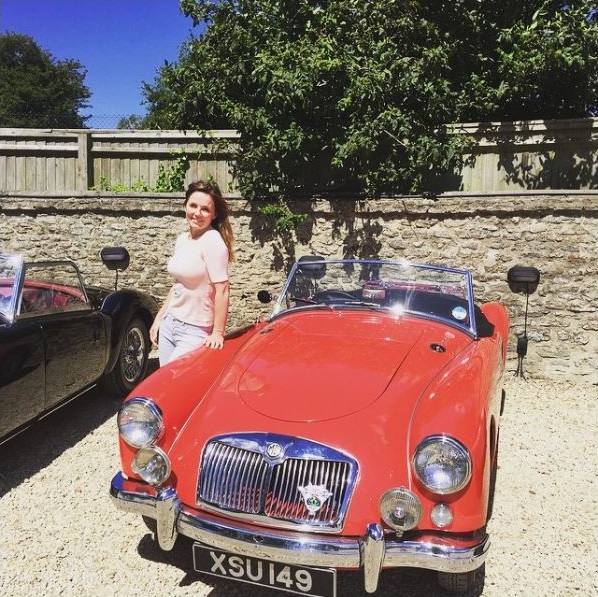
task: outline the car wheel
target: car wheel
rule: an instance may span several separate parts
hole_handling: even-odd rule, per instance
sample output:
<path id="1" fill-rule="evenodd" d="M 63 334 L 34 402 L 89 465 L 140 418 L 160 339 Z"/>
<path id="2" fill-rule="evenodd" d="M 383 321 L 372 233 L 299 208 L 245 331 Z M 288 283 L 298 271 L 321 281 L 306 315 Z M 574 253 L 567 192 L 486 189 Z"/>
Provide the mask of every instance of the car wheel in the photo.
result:
<path id="1" fill-rule="evenodd" d="M 452 573 L 438 572 L 438 584 L 444 589 L 453 593 L 462 595 L 464 597 L 479 597 L 483 591 L 485 579 L 485 563 L 480 567 L 472 571 L 464 573 Z"/>
<path id="2" fill-rule="evenodd" d="M 119 395 L 127 394 L 143 379 L 147 372 L 149 360 L 150 344 L 149 331 L 147 325 L 140 319 L 134 318 L 126 327 L 119 355 L 113 369 L 105 378 L 105 385 L 108 390 Z"/>

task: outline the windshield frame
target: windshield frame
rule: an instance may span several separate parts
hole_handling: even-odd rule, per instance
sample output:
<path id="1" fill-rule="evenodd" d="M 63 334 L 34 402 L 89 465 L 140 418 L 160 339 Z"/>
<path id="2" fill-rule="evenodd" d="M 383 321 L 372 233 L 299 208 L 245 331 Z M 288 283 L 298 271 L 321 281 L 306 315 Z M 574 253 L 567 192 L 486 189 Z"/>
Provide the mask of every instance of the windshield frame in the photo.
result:
<path id="1" fill-rule="evenodd" d="M 17 254 L 5 253 L 0 253 L 0 283 L 7 282 L 6 287 L 11 289 L 7 295 L 9 300 L 4 299 L 0 301 L 0 318 L 10 324 L 14 322 L 17 316 L 19 295 L 20 296 L 23 283 L 25 265 L 23 257 Z M 13 272 L 11 277 L 5 277 L 5 274 L 10 268 Z M 12 280 L 12 284 L 7 283 Z M 2 290 L 2 295 L 4 298 L 4 293 Z"/>
<path id="2" fill-rule="evenodd" d="M 401 261 L 372 259 L 326 259 L 315 257 L 300 259 L 293 264 L 280 293 L 277 298 L 269 319 L 272 320 L 288 314 L 308 310 L 369 309 L 387 313 L 400 319 L 402 315 L 408 315 L 426 318 L 460 329 L 474 338 L 478 336 L 476 322 L 472 275 L 470 271 L 446 266 L 421 264 L 405 260 Z M 384 304 L 370 298 L 376 295 L 375 291 L 367 292 L 362 289 L 365 298 L 334 302 L 318 301 L 311 303 L 309 298 L 293 297 L 292 290 L 299 275 L 310 269 L 317 271 L 319 267 L 326 271 L 331 267 L 349 270 L 360 268 L 369 271 L 390 269 L 392 271 L 418 272 L 417 280 L 400 280 L 406 287 L 413 286 L 413 292 L 417 289 L 430 296 L 435 294 L 454 297 L 463 301 L 463 310 L 458 310 L 459 318 L 454 314 L 458 311 L 452 310 L 452 317 L 442 316 L 438 314 L 411 308 L 411 303 L 404 309 L 396 308 L 396 304 L 392 305 Z M 440 280 L 443 278 L 459 280 L 459 294 L 442 290 L 443 284 L 432 282 L 436 278 Z M 391 288 L 395 282 L 381 278 L 364 282 L 364 289 L 369 285 L 375 286 L 382 293 L 382 288 Z M 421 289 L 424 284 L 429 284 L 430 289 Z"/>

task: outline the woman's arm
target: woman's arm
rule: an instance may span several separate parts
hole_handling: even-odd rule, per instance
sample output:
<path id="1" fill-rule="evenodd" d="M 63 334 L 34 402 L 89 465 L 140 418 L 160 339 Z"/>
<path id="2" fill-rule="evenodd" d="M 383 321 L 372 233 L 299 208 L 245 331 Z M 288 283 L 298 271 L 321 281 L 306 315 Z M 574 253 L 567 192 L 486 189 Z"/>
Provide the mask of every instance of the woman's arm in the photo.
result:
<path id="1" fill-rule="evenodd" d="M 229 281 L 214 283 L 214 324 L 212 332 L 205 340 L 204 343 L 208 348 L 223 348 L 224 336 L 228 315 L 229 308 L 230 286 Z"/>
<path id="2" fill-rule="evenodd" d="M 163 304 L 159 310 L 150 329 L 150 339 L 153 345 L 158 345 L 158 338 L 159 328 L 163 317 L 167 309 L 173 293 L 174 291 L 174 285 L 170 290 Z"/>

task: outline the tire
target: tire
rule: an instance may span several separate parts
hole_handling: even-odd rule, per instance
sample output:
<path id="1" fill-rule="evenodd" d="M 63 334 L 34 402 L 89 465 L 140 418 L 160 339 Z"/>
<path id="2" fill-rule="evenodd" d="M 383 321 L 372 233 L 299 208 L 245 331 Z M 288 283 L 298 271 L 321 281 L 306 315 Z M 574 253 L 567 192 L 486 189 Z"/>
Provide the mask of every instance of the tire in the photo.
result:
<path id="1" fill-rule="evenodd" d="M 125 330 L 119 354 L 113 369 L 104 379 L 104 386 L 110 392 L 122 396 L 128 394 L 145 376 L 148 370 L 150 346 L 150 342 L 148 326 L 139 318 L 135 318 L 130 321 Z"/>
<path id="2" fill-rule="evenodd" d="M 472 571 L 464 573 L 451 573 L 439 572 L 437 579 L 440 587 L 452 593 L 460 595 L 464 597 L 479 597 L 483 591 L 485 580 L 485 564 L 482 564 L 480 567 Z"/>

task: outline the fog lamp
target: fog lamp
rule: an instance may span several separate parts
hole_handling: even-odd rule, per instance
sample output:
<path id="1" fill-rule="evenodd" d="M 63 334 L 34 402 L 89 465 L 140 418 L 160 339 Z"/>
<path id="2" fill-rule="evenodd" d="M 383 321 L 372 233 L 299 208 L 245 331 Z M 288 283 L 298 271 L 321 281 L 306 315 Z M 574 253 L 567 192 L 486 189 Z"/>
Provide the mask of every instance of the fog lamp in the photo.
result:
<path id="1" fill-rule="evenodd" d="M 157 447 L 144 448 L 139 451 L 132 463 L 132 470 L 146 482 L 153 485 L 161 485 L 169 478 L 171 471 L 171 464 L 168 457 L 163 450 Z"/>
<path id="2" fill-rule="evenodd" d="M 418 497 L 406 488 L 393 488 L 382 495 L 379 506 L 382 519 L 389 526 L 395 530 L 400 531 L 405 531 L 414 528 L 419 522 L 421 518 L 422 508 L 421 503 Z"/>

